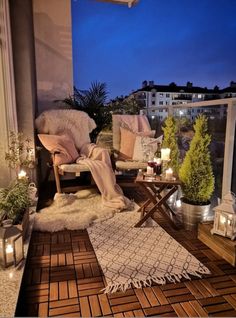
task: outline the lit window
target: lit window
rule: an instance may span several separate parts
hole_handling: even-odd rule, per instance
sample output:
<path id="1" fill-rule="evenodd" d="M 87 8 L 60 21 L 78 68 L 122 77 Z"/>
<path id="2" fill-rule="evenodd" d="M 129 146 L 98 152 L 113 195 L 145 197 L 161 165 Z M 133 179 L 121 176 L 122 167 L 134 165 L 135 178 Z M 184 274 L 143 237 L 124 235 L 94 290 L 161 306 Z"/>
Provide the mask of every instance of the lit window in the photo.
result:
<path id="1" fill-rule="evenodd" d="M 200 94 L 198 94 L 198 98 L 202 98 L 202 95 Z"/>

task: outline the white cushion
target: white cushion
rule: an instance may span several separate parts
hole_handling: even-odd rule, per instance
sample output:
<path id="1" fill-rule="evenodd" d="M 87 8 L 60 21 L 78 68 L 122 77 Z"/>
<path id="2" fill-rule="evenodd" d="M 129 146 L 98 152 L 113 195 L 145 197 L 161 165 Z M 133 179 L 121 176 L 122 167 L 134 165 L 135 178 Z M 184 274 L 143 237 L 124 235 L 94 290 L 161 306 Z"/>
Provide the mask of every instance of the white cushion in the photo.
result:
<path id="1" fill-rule="evenodd" d="M 82 164 L 78 164 L 74 163 L 75 164 L 63 164 L 58 166 L 58 168 L 62 171 L 63 175 L 65 173 L 73 173 L 77 176 L 80 176 L 80 173 L 83 172 L 90 171 L 90 170 L 87 166 Z"/>
<path id="2" fill-rule="evenodd" d="M 120 170 L 135 170 L 140 169 L 145 170 L 147 168 L 147 164 L 146 162 L 130 161 L 117 160 L 115 163 L 117 169 Z"/>
<path id="3" fill-rule="evenodd" d="M 133 160 L 140 161 L 144 162 L 148 160 L 147 156 L 148 156 L 149 152 L 150 154 L 154 154 L 156 152 L 157 148 L 157 144 L 162 142 L 163 135 L 157 138 L 153 138 L 142 136 L 136 136 L 134 147 L 133 156 Z"/>

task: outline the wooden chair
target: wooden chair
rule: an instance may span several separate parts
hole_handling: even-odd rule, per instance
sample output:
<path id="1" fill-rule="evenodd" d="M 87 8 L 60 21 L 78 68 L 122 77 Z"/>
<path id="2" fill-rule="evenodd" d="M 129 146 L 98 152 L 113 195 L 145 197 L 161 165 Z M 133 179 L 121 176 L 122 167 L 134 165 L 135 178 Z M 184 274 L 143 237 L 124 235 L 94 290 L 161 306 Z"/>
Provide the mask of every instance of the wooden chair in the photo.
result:
<path id="1" fill-rule="evenodd" d="M 52 154 L 51 152 L 52 162 L 53 168 L 56 185 L 57 192 L 60 193 L 64 190 L 61 186 L 61 176 L 66 176 L 64 175 L 69 174 L 73 176 L 71 177 L 78 177 L 80 176 L 82 172 L 88 172 L 90 171 L 88 167 L 84 165 L 77 163 L 66 164 L 58 165 L 55 164 L 55 155 L 58 153 L 54 152 Z"/>
<path id="2" fill-rule="evenodd" d="M 147 167 L 147 162 L 135 161 L 131 159 L 126 160 L 120 159 L 119 158 L 120 149 L 121 141 L 121 133 L 120 128 L 125 126 L 129 126 L 127 124 L 126 118 L 129 122 L 136 121 L 136 125 L 138 128 L 138 122 L 139 122 L 141 118 L 145 120 L 146 124 L 146 126 L 151 132 L 151 128 L 145 115 L 113 115 L 112 118 L 113 143 L 114 159 L 114 161 L 116 170 L 121 171 L 125 171 L 136 170 L 140 169 L 145 170 Z"/>

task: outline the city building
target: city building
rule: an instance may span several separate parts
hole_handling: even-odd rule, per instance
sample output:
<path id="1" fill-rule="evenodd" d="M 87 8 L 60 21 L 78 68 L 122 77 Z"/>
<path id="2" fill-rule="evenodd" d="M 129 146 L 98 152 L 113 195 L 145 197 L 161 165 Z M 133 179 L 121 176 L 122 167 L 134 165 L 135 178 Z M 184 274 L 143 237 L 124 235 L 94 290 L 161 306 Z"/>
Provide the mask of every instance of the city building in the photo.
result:
<path id="1" fill-rule="evenodd" d="M 141 88 L 132 93 L 135 98 L 145 106 L 144 113 L 150 117 L 157 116 L 161 120 L 165 119 L 168 114 L 170 107 L 174 105 L 183 105 L 189 103 L 232 97 L 236 97 L 236 82 L 231 81 L 230 86 L 220 90 L 216 85 L 214 89 L 211 89 L 195 86 L 191 82 L 187 82 L 186 86 L 179 86 L 172 82 L 168 85 L 155 85 L 153 81 L 148 81 L 144 80 Z M 203 112 L 211 116 L 215 116 L 222 119 L 226 114 L 226 110 L 223 105 L 215 108 L 213 107 L 205 107 L 189 109 L 185 109 L 182 107 L 178 112 L 177 116 L 186 116 L 192 120 L 200 113 Z"/>

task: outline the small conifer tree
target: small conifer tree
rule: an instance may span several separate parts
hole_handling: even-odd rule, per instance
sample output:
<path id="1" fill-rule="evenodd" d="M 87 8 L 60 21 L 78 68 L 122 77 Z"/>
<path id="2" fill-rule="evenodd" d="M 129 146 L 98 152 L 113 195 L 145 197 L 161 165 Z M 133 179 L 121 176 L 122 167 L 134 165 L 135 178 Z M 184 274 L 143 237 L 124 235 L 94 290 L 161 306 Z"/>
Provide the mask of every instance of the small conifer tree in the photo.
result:
<path id="1" fill-rule="evenodd" d="M 182 187 L 184 198 L 186 202 L 198 205 L 205 204 L 209 201 L 212 194 L 214 190 L 214 178 L 210 156 L 209 145 L 211 140 L 211 136 L 207 132 L 207 118 L 203 115 L 199 115 L 196 119 L 194 126 L 195 134 L 190 144 L 190 148 L 187 152 L 182 165 L 179 171 L 179 176 L 182 183 Z"/>
<path id="2" fill-rule="evenodd" d="M 179 152 L 176 135 L 177 131 L 177 128 L 175 120 L 172 116 L 168 116 L 165 121 L 164 125 L 162 128 L 164 134 L 163 138 L 162 147 L 165 148 L 170 148 L 170 158 L 171 160 L 169 164 L 173 170 L 174 172 L 178 174 L 179 170 Z"/>

